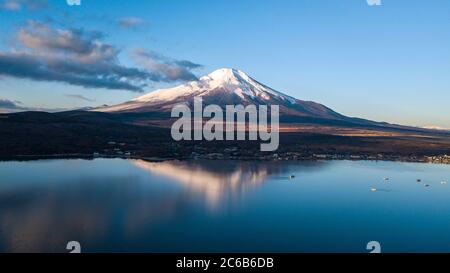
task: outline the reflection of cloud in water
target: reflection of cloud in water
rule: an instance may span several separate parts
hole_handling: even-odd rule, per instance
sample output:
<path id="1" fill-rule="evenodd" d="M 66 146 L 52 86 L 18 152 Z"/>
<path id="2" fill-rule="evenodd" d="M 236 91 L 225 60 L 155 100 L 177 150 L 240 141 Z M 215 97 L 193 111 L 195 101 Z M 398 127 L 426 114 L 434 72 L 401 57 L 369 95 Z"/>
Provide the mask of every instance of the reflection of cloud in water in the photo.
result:
<path id="1" fill-rule="evenodd" d="M 185 161 L 149 162 L 141 160 L 132 160 L 133 164 L 152 173 L 152 174 L 162 176 L 173 180 L 183 185 L 194 192 L 199 193 L 204 195 L 208 204 L 214 206 L 221 201 L 222 198 L 229 197 L 233 197 L 263 183 L 269 175 L 281 172 L 282 168 L 281 164 L 276 164 L 265 162 L 264 164 L 252 162 L 214 161 Z"/>

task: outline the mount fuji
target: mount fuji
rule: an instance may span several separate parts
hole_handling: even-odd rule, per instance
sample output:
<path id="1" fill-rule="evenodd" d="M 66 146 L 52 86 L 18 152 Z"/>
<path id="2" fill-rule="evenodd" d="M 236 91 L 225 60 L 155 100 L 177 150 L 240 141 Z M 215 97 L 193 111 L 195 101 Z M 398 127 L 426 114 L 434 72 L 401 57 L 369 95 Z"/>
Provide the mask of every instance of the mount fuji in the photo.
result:
<path id="1" fill-rule="evenodd" d="M 236 69 L 222 68 L 200 78 L 199 80 L 186 83 L 173 88 L 157 90 L 122 104 L 95 109 L 96 111 L 105 112 L 170 112 L 173 106 L 181 103 L 191 106 L 193 102 L 194 97 L 202 97 L 204 104 L 216 104 L 220 106 L 241 104 L 246 105 L 252 104 L 257 105 L 280 105 L 280 114 L 296 116 L 312 117 L 330 119 L 346 119 L 346 117 L 318 103 L 300 100 L 284 94 L 273 89 L 255 80 L 242 71 Z"/>
<path id="2" fill-rule="evenodd" d="M 185 104 L 193 109 L 194 97 L 202 97 L 204 104 L 215 104 L 223 108 L 227 105 L 279 105 L 280 115 L 280 147 L 277 154 L 289 157 L 294 153 L 301 158 L 310 159 L 313 155 L 333 154 L 343 158 L 353 155 L 359 158 L 384 158 L 427 161 L 422 157 L 450 154 L 450 135 L 446 132 L 384 123 L 345 116 L 319 103 L 300 100 L 277 91 L 255 80 L 240 70 L 223 68 L 215 71 L 197 80 L 171 88 L 158 90 L 121 104 L 87 110 L 79 110 L 54 113 L 36 112 L 24 112 L 12 114 L 0 114 L 0 141 L 5 149 L 0 149 L 0 158 L 14 158 L 21 155 L 88 155 L 97 154 L 102 151 L 108 156 L 124 155 L 122 148 L 138 157 L 189 158 L 194 154 L 228 154 L 226 150 L 234 149 L 240 158 L 259 158 L 260 147 L 258 143 L 233 141 L 229 142 L 174 142 L 169 133 L 174 120 L 171 116 L 172 107 L 179 104 Z M 120 147 L 114 146 L 110 143 L 122 143 Z"/>
<path id="3" fill-rule="evenodd" d="M 224 110 L 226 105 L 279 105 L 280 113 L 280 123 L 302 123 L 349 127 L 359 126 L 380 127 L 392 129 L 413 129 L 410 127 L 372 121 L 364 119 L 345 116 L 321 104 L 315 102 L 300 100 L 273 89 L 259 82 L 239 69 L 222 68 L 198 79 L 172 88 L 157 90 L 121 104 L 96 108 L 91 111 L 122 114 L 129 114 L 133 113 L 138 116 L 140 120 L 153 116 L 162 117 L 170 117 L 170 113 L 175 105 L 184 104 L 192 108 L 195 97 L 201 97 L 205 105 L 211 104 L 220 105 Z"/>

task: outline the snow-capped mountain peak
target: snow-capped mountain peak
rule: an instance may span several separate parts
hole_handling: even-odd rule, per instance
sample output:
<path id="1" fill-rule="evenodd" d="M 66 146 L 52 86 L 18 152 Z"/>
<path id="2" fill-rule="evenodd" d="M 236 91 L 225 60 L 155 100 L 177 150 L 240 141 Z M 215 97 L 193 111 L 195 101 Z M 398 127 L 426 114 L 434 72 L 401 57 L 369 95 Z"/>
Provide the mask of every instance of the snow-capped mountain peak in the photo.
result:
<path id="1" fill-rule="evenodd" d="M 239 69 L 221 68 L 196 80 L 171 88 L 157 90 L 127 102 L 118 105 L 98 108 L 93 111 L 110 112 L 170 112 L 173 107 L 178 104 L 183 104 L 192 105 L 194 97 L 202 97 L 205 104 L 216 104 L 221 106 L 242 104 L 247 105 L 251 104 L 258 105 L 280 105 L 280 114 L 299 116 L 303 116 L 341 119 L 343 116 L 322 105 L 313 102 L 303 101 L 294 98 L 277 91 L 265 85 L 260 83 Z"/>
<path id="2" fill-rule="evenodd" d="M 136 102 L 159 102 L 176 100 L 177 98 L 189 96 L 193 95 L 202 97 L 218 89 L 232 93 L 245 100 L 247 96 L 253 98 L 258 97 L 262 99 L 270 100 L 270 95 L 294 102 L 295 99 L 275 91 L 261 84 L 254 80 L 241 70 L 226 68 L 222 68 L 202 77 L 197 81 L 192 81 L 176 87 L 167 89 L 160 89 L 132 100 Z"/>
<path id="3" fill-rule="evenodd" d="M 226 68 L 221 68 L 207 75 L 200 78 L 200 81 L 205 83 L 209 85 L 209 87 L 214 87 L 230 85 L 231 86 L 240 86 L 246 83 L 249 84 L 253 84 L 256 82 L 241 70 Z"/>
<path id="4" fill-rule="evenodd" d="M 222 68 L 216 70 L 209 74 L 199 79 L 201 80 L 205 80 L 224 81 L 237 80 L 238 75 L 239 76 L 244 77 L 248 77 L 245 73 L 239 70 L 230 68 Z"/>

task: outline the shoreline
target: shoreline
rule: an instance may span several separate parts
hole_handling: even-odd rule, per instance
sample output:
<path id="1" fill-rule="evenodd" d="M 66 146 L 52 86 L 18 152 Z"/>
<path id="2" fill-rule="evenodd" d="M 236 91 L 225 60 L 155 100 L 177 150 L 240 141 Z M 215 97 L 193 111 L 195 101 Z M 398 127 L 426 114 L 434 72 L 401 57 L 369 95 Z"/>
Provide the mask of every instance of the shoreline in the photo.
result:
<path id="1" fill-rule="evenodd" d="M 103 159 L 127 159 L 142 160 L 152 162 L 160 162 L 177 160 L 181 161 L 192 160 L 212 160 L 251 161 L 371 161 L 392 162 L 415 163 L 422 163 L 435 164 L 450 165 L 450 155 L 430 156 L 404 156 L 380 155 L 376 156 L 360 155 L 339 155 L 333 154 L 328 155 L 316 154 L 305 156 L 291 155 L 294 153 L 289 153 L 282 155 L 275 154 L 264 156 L 225 156 L 222 154 L 215 153 L 213 154 L 197 154 L 189 156 L 158 157 L 131 155 L 115 155 L 101 154 L 97 155 L 89 154 L 63 154 L 41 155 L 16 155 L 9 157 L 0 157 L 0 162 L 30 161 L 45 160 L 53 160 L 76 159 L 86 160 Z"/>

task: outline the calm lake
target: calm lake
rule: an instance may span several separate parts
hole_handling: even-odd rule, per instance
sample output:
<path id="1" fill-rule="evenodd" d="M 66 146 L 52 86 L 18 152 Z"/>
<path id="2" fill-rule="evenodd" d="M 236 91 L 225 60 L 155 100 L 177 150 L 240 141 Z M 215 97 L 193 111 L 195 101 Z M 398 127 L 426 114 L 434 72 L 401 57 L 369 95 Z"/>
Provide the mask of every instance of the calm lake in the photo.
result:
<path id="1" fill-rule="evenodd" d="M 94 160 L 49 160 L 26 162 L 0 162 L 0 252 L 68 252 L 65 245 L 70 241 L 80 241 L 83 252 L 367 252 L 366 247 L 369 241 L 380 241 L 383 252 L 450 252 L 450 186 L 443 182 L 450 179 L 450 166 L 414 163 L 351 161 L 301 162 L 176 161 L 153 163 L 139 160 L 98 159 Z"/>

